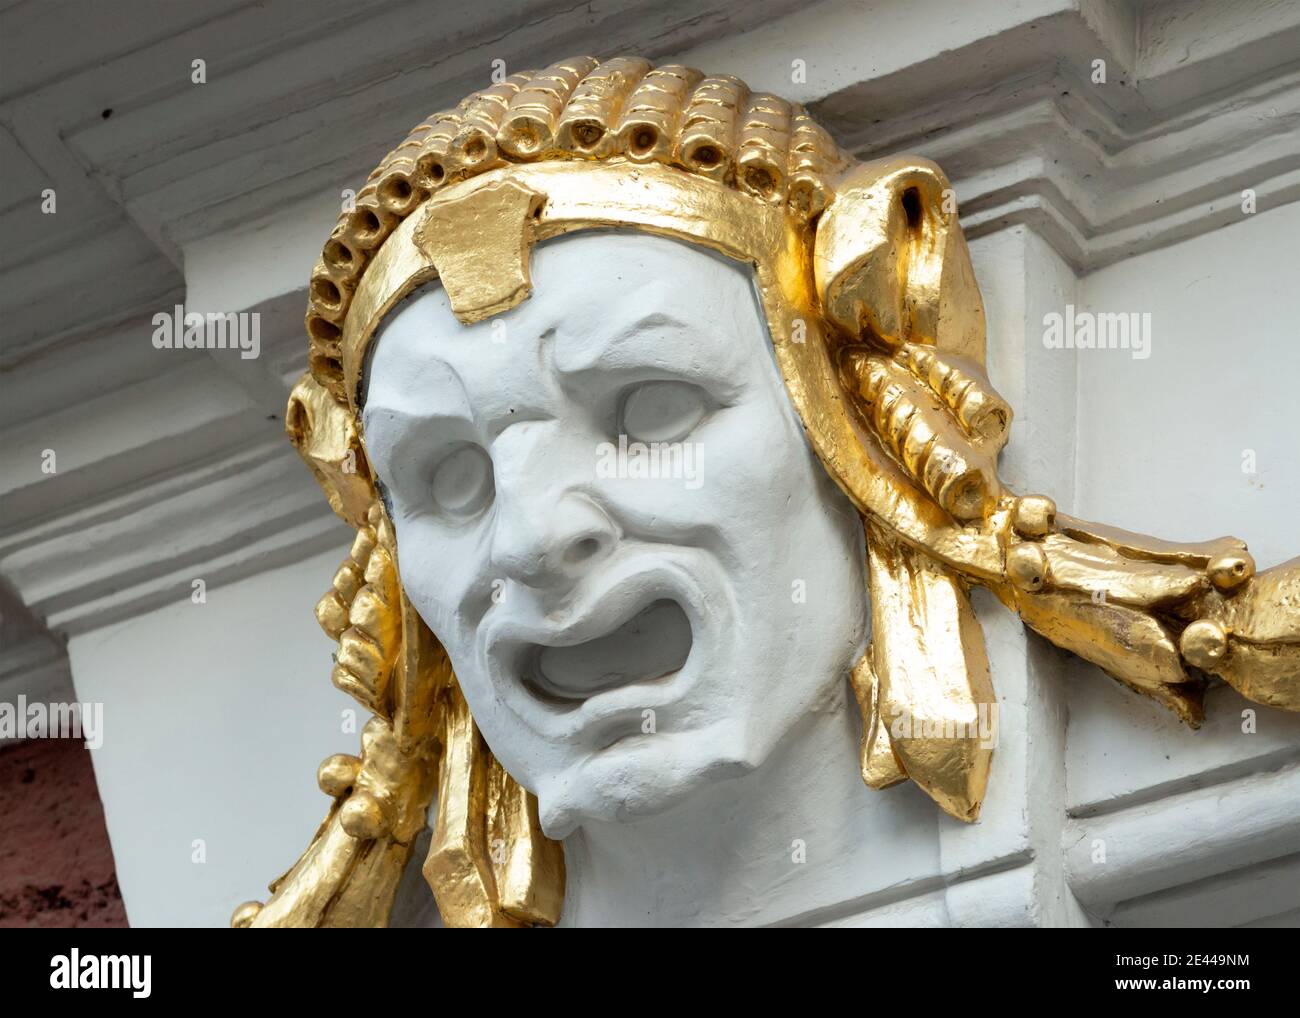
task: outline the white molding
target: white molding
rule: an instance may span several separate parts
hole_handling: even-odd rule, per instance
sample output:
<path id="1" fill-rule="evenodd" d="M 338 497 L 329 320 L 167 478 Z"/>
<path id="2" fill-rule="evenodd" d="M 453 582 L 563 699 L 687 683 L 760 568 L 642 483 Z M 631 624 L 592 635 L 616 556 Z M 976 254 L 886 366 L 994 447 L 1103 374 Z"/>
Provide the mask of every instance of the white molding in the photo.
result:
<path id="1" fill-rule="evenodd" d="M 348 529 L 332 514 L 310 475 L 284 439 L 262 441 L 138 487 L 133 486 L 66 514 L 55 515 L 26 530 L 0 538 L 0 567 L 19 587 L 29 608 L 55 631 L 67 635 L 95 628 L 190 596 L 192 580 L 201 579 L 211 587 L 298 560 L 329 547 L 346 548 Z"/>
<path id="2" fill-rule="evenodd" d="M 1118 913 L 1135 922 L 1146 909 L 1169 911 L 1176 894 L 1201 895 L 1207 882 L 1244 870 L 1250 871 L 1228 881 L 1251 880 L 1259 864 L 1273 863 L 1289 874 L 1293 888 L 1300 888 L 1300 813 L 1294 806 L 1300 799 L 1300 766 L 1292 765 L 1276 771 L 1252 774 L 1233 781 L 1192 790 L 1101 816 L 1076 819 L 1069 822 L 1062 841 L 1070 887 L 1083 905 L 1104 919 Z M 1280 902 L 1256 895 L 1238 908 L 1237 923 L 1262 918 L 1300 905 L 1300 899 L 1294 894 Z"/>

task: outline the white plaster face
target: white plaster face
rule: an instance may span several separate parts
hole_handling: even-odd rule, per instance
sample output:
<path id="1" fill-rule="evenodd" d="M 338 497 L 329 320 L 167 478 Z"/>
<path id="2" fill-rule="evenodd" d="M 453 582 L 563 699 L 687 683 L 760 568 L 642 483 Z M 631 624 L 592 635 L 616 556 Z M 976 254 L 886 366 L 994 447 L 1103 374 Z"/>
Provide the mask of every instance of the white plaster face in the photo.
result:
<path id="1" fill-rule="evenodd" d="M 537 796 L 547 835 L 563 838 L 586 819 L 621 820 L 662 812 L 705 783 L 757 769 L 801 716 L 830 699 L 863 647 L 866 615 L 862 532 L 856 512 L 823 470 L 807 442 L 779 377 L 749 270 L 699 248 L 650 235 L 590 232 L 538 245 L 532 256 L 533 296 L 516 309 L 468 328 L 455 321 L 441 287 L 428 287 L 395 310 L 372 345 L 363 416 L 368 453 L 390 501 L 404 589 L 449 654 L 470 707 L 489 746 L 511 775 Z"/>

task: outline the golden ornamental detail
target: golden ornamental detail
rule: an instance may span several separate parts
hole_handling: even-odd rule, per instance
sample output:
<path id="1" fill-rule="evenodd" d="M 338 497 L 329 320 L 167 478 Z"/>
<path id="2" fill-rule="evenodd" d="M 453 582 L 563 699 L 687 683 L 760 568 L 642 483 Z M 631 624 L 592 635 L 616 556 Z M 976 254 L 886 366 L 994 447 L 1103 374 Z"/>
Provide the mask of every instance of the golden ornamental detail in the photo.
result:
<path id="1" fill-rule="evenodd" d="M 331 756 L 317 776 L 332 805 L 305 854 L 272 887 L 269 901 L 239 906 L 234 926 L 383 925 L 431 804 L 436 801 L 431 848 L 421 866 L 448 926 L 554 925 L 564 897 L 564 852 L 540 832 L 535 800 L 500 768 L 478 732 L 445 653 L 402 593 L 394 535 L 369 473 L 356 406 L 366 348 L 387 311 L 416 288 L 441 277 L 457 316 L 469 323 L 513 307 L 531 291 L 528 257 L 534 243 L 572 230 L 615 227 L 643 230 L 696 243 L 753 266 L 786 390 L 822 463 L 859 510 L 865 527 L 873 640 L 849 678 L 863 714 L 862 777 L 874 789 L 911 779 L 951 816 L 973 822 L 985 796 L 992 750 L 978 723 L 994 696 L 984 638 L 968 597 L 971 586 L 984 586 L 1034 630 L 1197 726 L 1208 676 L 1218 676 L 1255 702 L 1300 711 L 1300 558 L 1258 574 L 1244 543 L 1234 538 L 1179 545 L 1066 517 L 1044 495 L 1012 493 L 997 477 L 996 459 L 1009 434 L 1013 412 L 985 375 L 985 313 L 945 176 L 934 164 L 907 156 L 858 165 L 797 106 L 723 76 L 626 57 L 600 62 L 582 57 L 511 77 L 420 123 L 380 164 L 333 232 L 312 275 L 307 319 L 311 369 L 291 395 L 286 428 L 338 514 L 358 531 L 353 547 L 315 611 L 322 627 L 338 644 L 332 681 L 372 713 L 358 756 Z M 896 736 L 885 721 L 904 714 L 912 731 Z"/>

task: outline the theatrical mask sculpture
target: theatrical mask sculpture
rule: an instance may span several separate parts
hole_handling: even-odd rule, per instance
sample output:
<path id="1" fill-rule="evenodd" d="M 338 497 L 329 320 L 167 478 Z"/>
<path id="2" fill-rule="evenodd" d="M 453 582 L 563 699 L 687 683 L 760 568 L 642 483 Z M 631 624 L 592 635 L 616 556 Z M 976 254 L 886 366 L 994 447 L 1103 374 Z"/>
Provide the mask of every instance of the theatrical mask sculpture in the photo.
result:
<path id="1" fill-rule="evenodd" d="M 585 836 L 584 852 L 612 854 L 632 830 L 650 839 L 733 806 L 741 824 L 772 787 L 819 779 L 797 760 L 836 758 L 849 691 L 862 721 L 850 768 L 874 789 L 910 780 L 954 818 L 977 819 L 993 750 L 986 723 L 996 697 L 969 589 L 982 585 L 1034 630 L 1197 725 L 1209 675 L 1263 704 L 1300 710 L 1300 559 L 1257 574 L 1243 541 L 1173 544 L 1057 515 L 1050 498 L 1007 491 L 995 470 L 1013 415 L 984 375 L 984 313 L 947 179 L 933 163 L 906 157 L 861 164 L 839 150 L 800 106 L 685 67 L 581 58 L 511 77 L 422 122 L 379 166 L 334 230 L 311 277 L 310 370 L 291 395 L 286 430 L 356 540 L 316 615 L 339 646 L 332 681 L 372 712 L 359 755 L 329 757 L 317 774 L 333 805 L 303 857 L 273 885 L 270 900 L 238 908 L 234 926 L 385 925 L 407 865 L 420 866 L 448 926 L 555 925 L 564 901 L 564 837 Z M 413 856 L 426 822 L 433 828 L 427 854 Z"/>

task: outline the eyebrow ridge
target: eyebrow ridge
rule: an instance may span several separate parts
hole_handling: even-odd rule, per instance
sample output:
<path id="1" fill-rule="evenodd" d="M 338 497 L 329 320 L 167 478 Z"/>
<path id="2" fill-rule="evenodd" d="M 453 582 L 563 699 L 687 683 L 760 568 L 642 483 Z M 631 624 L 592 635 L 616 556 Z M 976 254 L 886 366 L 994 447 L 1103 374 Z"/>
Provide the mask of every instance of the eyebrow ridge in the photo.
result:
<path id="1" fill-rule="evenodd" d="M 575 367 L 565 368 L 557 362 L 554 366 L 558 374 L 565 376 L 577 375 L 600 367 L 608 358 L 613 348 L 625 340 L 643 331 L 686 331 L 692 328 L 691 324 L 660 309 L 638 313 L 634 319 L 628 322 L 618 323 L 607 329 L 599 327 L 598 347 L 591 356 L 582 358 L 582 362 Z"/>

